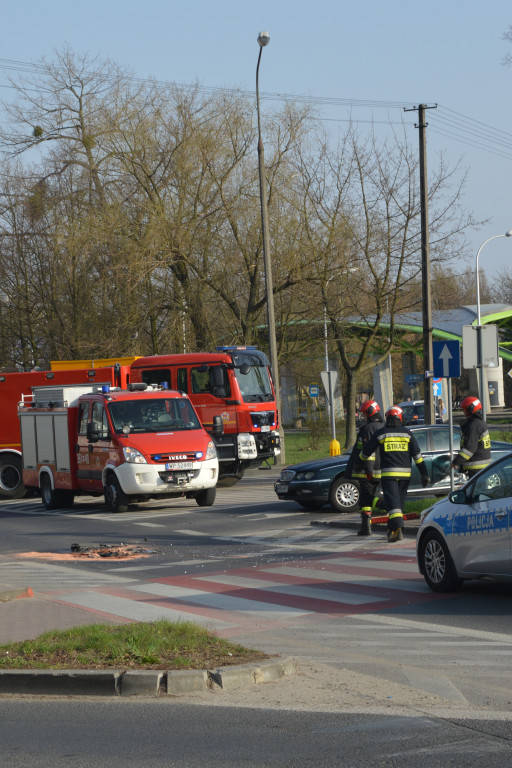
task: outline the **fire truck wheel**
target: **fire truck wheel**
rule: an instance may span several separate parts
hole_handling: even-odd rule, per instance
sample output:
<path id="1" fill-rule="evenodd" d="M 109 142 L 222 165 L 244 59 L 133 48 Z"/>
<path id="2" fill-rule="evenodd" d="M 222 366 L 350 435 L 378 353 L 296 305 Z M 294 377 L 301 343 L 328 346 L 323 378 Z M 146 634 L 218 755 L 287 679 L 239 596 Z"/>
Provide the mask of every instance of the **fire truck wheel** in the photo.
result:
<path id="1" fill-rule="evenodd" d="M 21 458 L 17 455 L 12 455 L 6 454 L 0 456 L 0 498 L 16 499 L 25 497 L 27 491 L 22 481 Z"/>
<path id="2" fill-rule="evenodd" d="M 216 496 L 216 488 L 215 487 L 204 490 L 197 494 L 195 498 L 198 505 L 202 507 L 209 506 L 213 506 Z"/>
<path id="3" fill-rule="evenodd" d="M 42 502 L 48 510 L 58 509 L 72 504 L 72 498 L 69 502 L 69 492 L 64 490 L 57 489 L 52 489 L 50 477 L 47 473 L 42 473 L 40 481 L 40 486 Z"/>
<path id="4" fill-rule="evenodd" d="M 127 511 L 129 502 L 129 497 L 123 492 L 116 476 L 112 473 L 110 473 L 107 478 L 106 484 L 104 490 L 106 504 L 112 513 L 123 513 Z"/>

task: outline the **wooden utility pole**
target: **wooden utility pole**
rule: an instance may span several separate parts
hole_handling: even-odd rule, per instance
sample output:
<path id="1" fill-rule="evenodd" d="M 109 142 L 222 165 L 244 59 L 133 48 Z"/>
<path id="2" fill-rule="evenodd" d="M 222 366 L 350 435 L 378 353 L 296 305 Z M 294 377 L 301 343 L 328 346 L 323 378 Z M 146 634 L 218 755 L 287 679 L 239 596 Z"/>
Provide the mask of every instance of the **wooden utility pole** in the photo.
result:
<path id="1" fill-rule="evenodd" d="M 422 278 L 422 310 L 423 332 L 423 364 L 425 377 L 424 390 L 424 398 L 425 424 L 435 424 L 434 398 L 431 383 L 431 379 L 433 375 L 432 328 L 431 286 L 430 273 L 429 232 L 428 207 L 427 163 L 426 150 L 426 132 L 425 111 L 438 105 L 430 106 L 422 104 L 412 109 L 418 110 L 418 122 L 416 126 L 419 130 L 420 197 L 421 211 L 421 256 Z M 413 110 L 404 108 L 404 112 Z"/>

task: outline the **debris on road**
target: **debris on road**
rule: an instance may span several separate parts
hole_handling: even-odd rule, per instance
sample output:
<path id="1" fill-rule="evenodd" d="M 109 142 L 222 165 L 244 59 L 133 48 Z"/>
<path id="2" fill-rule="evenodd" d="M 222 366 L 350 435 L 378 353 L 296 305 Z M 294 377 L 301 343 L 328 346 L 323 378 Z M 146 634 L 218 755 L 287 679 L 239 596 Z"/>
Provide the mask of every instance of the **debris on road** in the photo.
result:
<path id="1" fill-rule="evenodd" d="M 56 561 L 79 559 L 104 559 L 108 558 L 117 559 L 133 559 L 147 557 L 158 552 L 155 550 L 146 548 L 139 545 L 126 545 L 122 543 L 118 545 L 101 543 L 95 546 L 83 546 L 76 542 L 71 544 L 70 553 L 66 552 L 34 552 L 18 553 L 17 556 L 28 559 L 40 559 Z"/>

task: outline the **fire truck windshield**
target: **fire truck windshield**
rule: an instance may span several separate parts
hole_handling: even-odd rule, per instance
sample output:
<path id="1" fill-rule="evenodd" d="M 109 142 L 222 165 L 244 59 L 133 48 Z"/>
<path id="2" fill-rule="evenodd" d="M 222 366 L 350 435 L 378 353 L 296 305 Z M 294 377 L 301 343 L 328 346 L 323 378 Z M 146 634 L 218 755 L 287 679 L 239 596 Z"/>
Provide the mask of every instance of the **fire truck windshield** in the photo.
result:
<path id="1" fill-rule="evenodd" d="M 263 365 L 252 365 L 242 364 L 241 368 L 235 367 L 235 373 L 244 402 L 270 402 L 274 400 L 269 374 L 267 367 Z"/>
<path id="2" fill-rule="evenodd" d="M 129 400 L 116 401 L 109 403 L 109 411 L 114 426 L 115 432 L 119 434 L 123 432 L 123 426 L 129 425 L 131 432 L 141 433 L 200 429 L 201 426 L 193 408 L 188 400 L 184 398 L 157 398 L 153 399 Z"/>

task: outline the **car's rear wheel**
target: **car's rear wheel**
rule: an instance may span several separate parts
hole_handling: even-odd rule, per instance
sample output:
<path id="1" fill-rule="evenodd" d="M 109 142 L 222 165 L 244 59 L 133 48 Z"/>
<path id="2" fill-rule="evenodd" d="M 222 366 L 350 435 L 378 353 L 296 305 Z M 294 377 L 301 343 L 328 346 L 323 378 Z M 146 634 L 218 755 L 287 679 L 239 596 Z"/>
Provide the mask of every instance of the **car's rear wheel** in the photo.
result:
<path id="1" fill-rule="evenodd" d="M 419 553 L 420 563 L 420 569 L 430 589 L 436 592 L 448 592 L 457 591 L 460 587 L 463 581 L 457 576 L 454 564 L 446 544 L 439 533 L 435 531 L 430 531 L 426 533 L 421 545 Z"/>
<path id="2" fill-rule="evenodd" d="M 360 493 L 358 484 L 354 480 L 348 479 L 342 476 L 333 481 L 329 494 L 329 502 L 336 512 L 352 512 L 358 509 Z"/>

